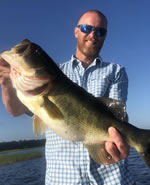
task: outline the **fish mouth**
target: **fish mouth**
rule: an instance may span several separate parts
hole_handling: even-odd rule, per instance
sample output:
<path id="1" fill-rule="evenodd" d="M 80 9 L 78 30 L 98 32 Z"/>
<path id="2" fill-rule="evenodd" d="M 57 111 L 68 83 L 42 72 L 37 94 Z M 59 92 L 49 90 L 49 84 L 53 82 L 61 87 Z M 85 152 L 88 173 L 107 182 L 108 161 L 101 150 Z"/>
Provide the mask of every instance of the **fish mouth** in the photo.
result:
<path id="1" fill-rule="evenodd" d="M 47 83 L 48 84 L 44 84 L 43 86 L 35 88 L 36 89 L 30 90 L 25 91 L 26 94 L 34 96 L 38 95 L 44 92 L 46 92 L 44 91 L 48 88 L 49 84 Z"/>
<path id="2" fill-rule="evenodd" d="M 31 95 L 33 96 L 41 94 L 43 91 L 44 93 L 46 89 L 48 89 L 50 82 L 51 81 L 50 78 L 33 76 L 30 76 L 22 74 L 20 71 L 13 67 L 11 67 L 11 71 L 10 76 L 13 86 L 16 90 L 18 90 L 24 94 L 27 95 Z"/>
<path id="3" fill-rule="evenodd" d="M 11 74 L 13 74 L 13 76 L 19 77 L 24 76 L 24 77 L 34 81 L 46 81 L 49 79 L 45 77 L 40 77 L 25 75 L 23 74 L 18 70 L 14 67 L 11 67 Z M 38 69 L 39 69 L 39 68 L 38 67 Z"/>

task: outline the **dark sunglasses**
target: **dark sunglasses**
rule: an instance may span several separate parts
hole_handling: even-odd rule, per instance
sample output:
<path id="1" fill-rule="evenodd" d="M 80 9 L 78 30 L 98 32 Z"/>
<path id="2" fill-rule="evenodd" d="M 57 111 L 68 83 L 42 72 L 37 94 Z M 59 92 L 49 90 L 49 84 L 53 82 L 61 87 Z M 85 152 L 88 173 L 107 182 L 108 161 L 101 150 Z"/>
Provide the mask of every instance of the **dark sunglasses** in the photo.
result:
<path id="1" fill-rule="evenodd" d="M 89 34 L 93 31 L 95 31 L 95 35 L 98 37 L 104 37 L 106 35 L 107 31 L 105 28 L 98 27 L 94 27 L 89 25 L 84 24 L 82 25 L 77 25 L 77 27 L 81 29 L 79 30 L 84 33 Z"/>

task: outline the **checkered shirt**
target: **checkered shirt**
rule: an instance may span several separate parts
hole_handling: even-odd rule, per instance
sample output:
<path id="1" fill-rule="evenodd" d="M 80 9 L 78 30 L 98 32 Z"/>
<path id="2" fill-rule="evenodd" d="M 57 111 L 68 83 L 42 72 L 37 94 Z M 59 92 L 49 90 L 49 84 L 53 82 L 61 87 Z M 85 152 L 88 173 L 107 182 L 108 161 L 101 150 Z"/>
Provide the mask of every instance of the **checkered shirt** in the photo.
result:
<path id="1" fill-rule="evenodd" d="M 126 167 L 126 162 L 123 160 L 117 163 L 109 165 L 100 165 L 95 162 L 90 156 L 87 150 L 81 142 L 71 142 L 63 139 L 57 136 L 52 130 L 48 129 L 46 132 L 46 162 L 47 160 L 46 173 L 45 184 L 48 185 L 132 185 L 134 184 L 133 180 Z M 72 56 L 71 60 L 67 62 L 63 63 L 59 65 L 61 70 L 74 82 L 81 86 L 96 97 L 105 96 L 121 100 L 125 103 L 127 99 L 127 95 L 128 83 L 127 75 L 124 68 L 117 64 L 107 63 L 102 61 L 100 57 L 96 58 L 92 64 L 85 70 L 80 62 Z"/>

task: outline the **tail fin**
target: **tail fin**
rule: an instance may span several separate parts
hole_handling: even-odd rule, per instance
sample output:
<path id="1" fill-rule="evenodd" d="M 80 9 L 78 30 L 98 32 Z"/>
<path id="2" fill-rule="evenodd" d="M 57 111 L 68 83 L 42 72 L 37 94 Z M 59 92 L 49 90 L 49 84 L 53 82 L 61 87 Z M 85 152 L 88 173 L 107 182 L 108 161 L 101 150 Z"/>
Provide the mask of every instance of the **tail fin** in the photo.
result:
<path id="1" fill-rule="evenodd" d="M 142 133 L 141 138 L 139 134 L 139 137 L 140 145 L 138 145 L 137 150 L 140 154 L 146 163 L 149 168 L 150 168 L 150 130 L 143 130 L 142 128 Z"/>

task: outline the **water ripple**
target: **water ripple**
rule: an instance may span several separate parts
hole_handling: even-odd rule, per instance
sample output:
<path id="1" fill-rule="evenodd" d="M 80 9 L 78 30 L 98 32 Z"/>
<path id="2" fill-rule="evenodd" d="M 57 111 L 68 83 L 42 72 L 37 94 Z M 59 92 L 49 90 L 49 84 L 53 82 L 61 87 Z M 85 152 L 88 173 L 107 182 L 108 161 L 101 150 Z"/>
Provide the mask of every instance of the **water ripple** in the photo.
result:
<path id="1" fill-rule="evenodd" d="M 0 185 L 44 185 L 45 183 L 45 176 L 46 164 L 44 154 L 42 158 L 41 158 L 19 162 L 9 165 L 0 167 Z M 130 155 L 128 159 L 128 165 L 127 167 L 130 172 L 130 173 L 136 182 L 136 185 L 150 185 L 150 170 L 145 164 L 145 162 L 144 162 L 136 151 L 131 149 Z"/>
<path id="2" fill-rule="evenodd" d="M 45 160 L 43 156 L 42 158 L 41 158 L 19 162 L 9 165 L 1 167 L 0 168 L 0 185 L 44 185 L 45 179 Z"/>

